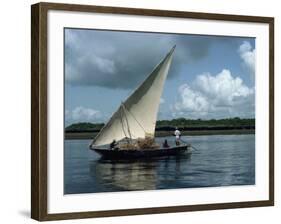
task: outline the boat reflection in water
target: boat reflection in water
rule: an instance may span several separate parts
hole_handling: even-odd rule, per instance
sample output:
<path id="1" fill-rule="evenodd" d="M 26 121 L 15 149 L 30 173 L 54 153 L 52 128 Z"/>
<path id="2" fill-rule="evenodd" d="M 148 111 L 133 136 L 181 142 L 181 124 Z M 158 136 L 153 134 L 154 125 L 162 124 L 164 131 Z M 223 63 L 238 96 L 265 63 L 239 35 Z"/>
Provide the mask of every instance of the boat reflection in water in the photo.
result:
<path id="1" fill-rule="evenodd" d="M 144 190 L 148 190 L 161 189 L 161 181 L 170 182 L 175 181 L 179 179 L 181 175 L 183 167 L 185 170 L 189 163 L 188 162 L 191 158 L 191 154 L 185 154 L 187 155 L 176 156 L 172 156 L 160 158 L 156 158 L 131 160 L 112 160 L 100 158 L 99 160 L 93 160 L 89 162 L 90 168 L 90 174 L 92 178 L 96 181 L 100 188 L 104 191 L 121 191 Z"/>

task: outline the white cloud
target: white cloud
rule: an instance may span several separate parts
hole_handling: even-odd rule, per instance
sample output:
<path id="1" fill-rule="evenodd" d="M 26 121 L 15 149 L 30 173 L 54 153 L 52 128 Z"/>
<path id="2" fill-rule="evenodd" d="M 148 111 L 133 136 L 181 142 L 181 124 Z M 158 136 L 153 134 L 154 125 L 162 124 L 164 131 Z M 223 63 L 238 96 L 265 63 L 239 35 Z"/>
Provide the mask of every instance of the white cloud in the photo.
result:
<path id="1" fill-rule="evenodd" d="M 179 91 L 180 101 L 175 104 L 175 107 L 176 111 L 195 112 L 199 112 L 200 114 L 204 114 L 207 112 L 208 112 L 209 107 L 209 103 L 207 100 L 207 99 L 201 92 L 193 90 L 188 84 L 184 84 L 179 87 Z"/>
<path id="2" fill-rule="evenodd" d="M 172 109 L 174 116 L 186 116 L 192 118 L 217 118 L 238 116 L 243 117 L 254 117 L 254 89 L 246 86 L 241 78 L 237 77 L 233 77 L 229 70 L 224 69 L 218 75 L 212 75 L 208 73 L 198 75 L 191 85 L 185 84 L 181 85 L 178 90 L 178 99 Z"/>
<path id="3" fill-rule="evenodd" d="M 243 61 L 244 66 L 251 72 L 251 75 L 254 75 L 255 71 L 255 56 L 256 52 L 254 48 L 253 50 L 251 45 L 248 41 L 244 41 L 240 46 L 238 50 L 238 52 L 240 56 Z"/>
<path id="4" fill-rule="evenodd" d="M 79 106 L 70 111 L 68 110 L 65 111 L 65 118 L 67 123 L 78 122 L 96 122 L 100 120 L 102 116 L 101 112 L 100 111 L 89 108 L 81 107 L 83 106 Z"/>

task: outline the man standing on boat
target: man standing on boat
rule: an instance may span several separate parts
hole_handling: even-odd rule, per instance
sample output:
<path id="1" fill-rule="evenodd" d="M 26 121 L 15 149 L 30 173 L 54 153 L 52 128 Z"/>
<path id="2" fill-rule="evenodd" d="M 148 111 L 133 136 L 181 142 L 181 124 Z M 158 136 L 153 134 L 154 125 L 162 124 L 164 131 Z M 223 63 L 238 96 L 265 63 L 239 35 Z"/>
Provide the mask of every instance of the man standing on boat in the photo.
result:
<path id="1" fill-rule="evenodd" d="M 175 139 L 176 145 L 180 145 L 180 139 L 181 133 L 176 126 L 176 129 L 174 133 L 175 137 L 176 135 L 176 141 Z"/>

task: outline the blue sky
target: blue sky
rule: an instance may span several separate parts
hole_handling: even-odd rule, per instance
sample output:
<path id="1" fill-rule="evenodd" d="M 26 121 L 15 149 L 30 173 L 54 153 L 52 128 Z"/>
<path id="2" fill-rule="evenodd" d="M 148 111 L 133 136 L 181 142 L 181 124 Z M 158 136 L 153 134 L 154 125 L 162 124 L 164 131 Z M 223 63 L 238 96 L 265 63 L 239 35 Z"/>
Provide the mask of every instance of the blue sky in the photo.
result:
<path id="1" fill-rule="evenodd" d="M 181 117 L 193 119 L 201 119 L 237 117 L 255 118 L 255 39 L 246 37 L 227 37 L 194 35 L 125 32 L 77 29 L 65 29 L 65 115 L 66 125 L 76 122 L 105 122 L 117 108 L 152 70 L 175 44 L 177 45 L 172 63 L 162 96 L 159 112 L 158 119 L 171 119 Z"/>

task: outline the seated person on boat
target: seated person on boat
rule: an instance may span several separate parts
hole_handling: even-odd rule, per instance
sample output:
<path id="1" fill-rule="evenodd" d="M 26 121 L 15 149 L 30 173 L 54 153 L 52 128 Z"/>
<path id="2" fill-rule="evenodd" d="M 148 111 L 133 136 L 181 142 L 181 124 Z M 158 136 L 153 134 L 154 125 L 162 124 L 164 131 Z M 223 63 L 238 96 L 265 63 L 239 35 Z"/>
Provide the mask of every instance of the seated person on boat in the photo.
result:
<path id="1" fill-rule="evenodd" d="M 163 148 L 169 148 L 170 147 L 168 143 L 167 139 L 165 139 L 163 144 Z"/>
<path id="2" fill-rule="evenodd" d="M 118 150 L 117 144 L 118 144 L 115 139 L 110 143 L 110 149 L 114 150 Z"/>

